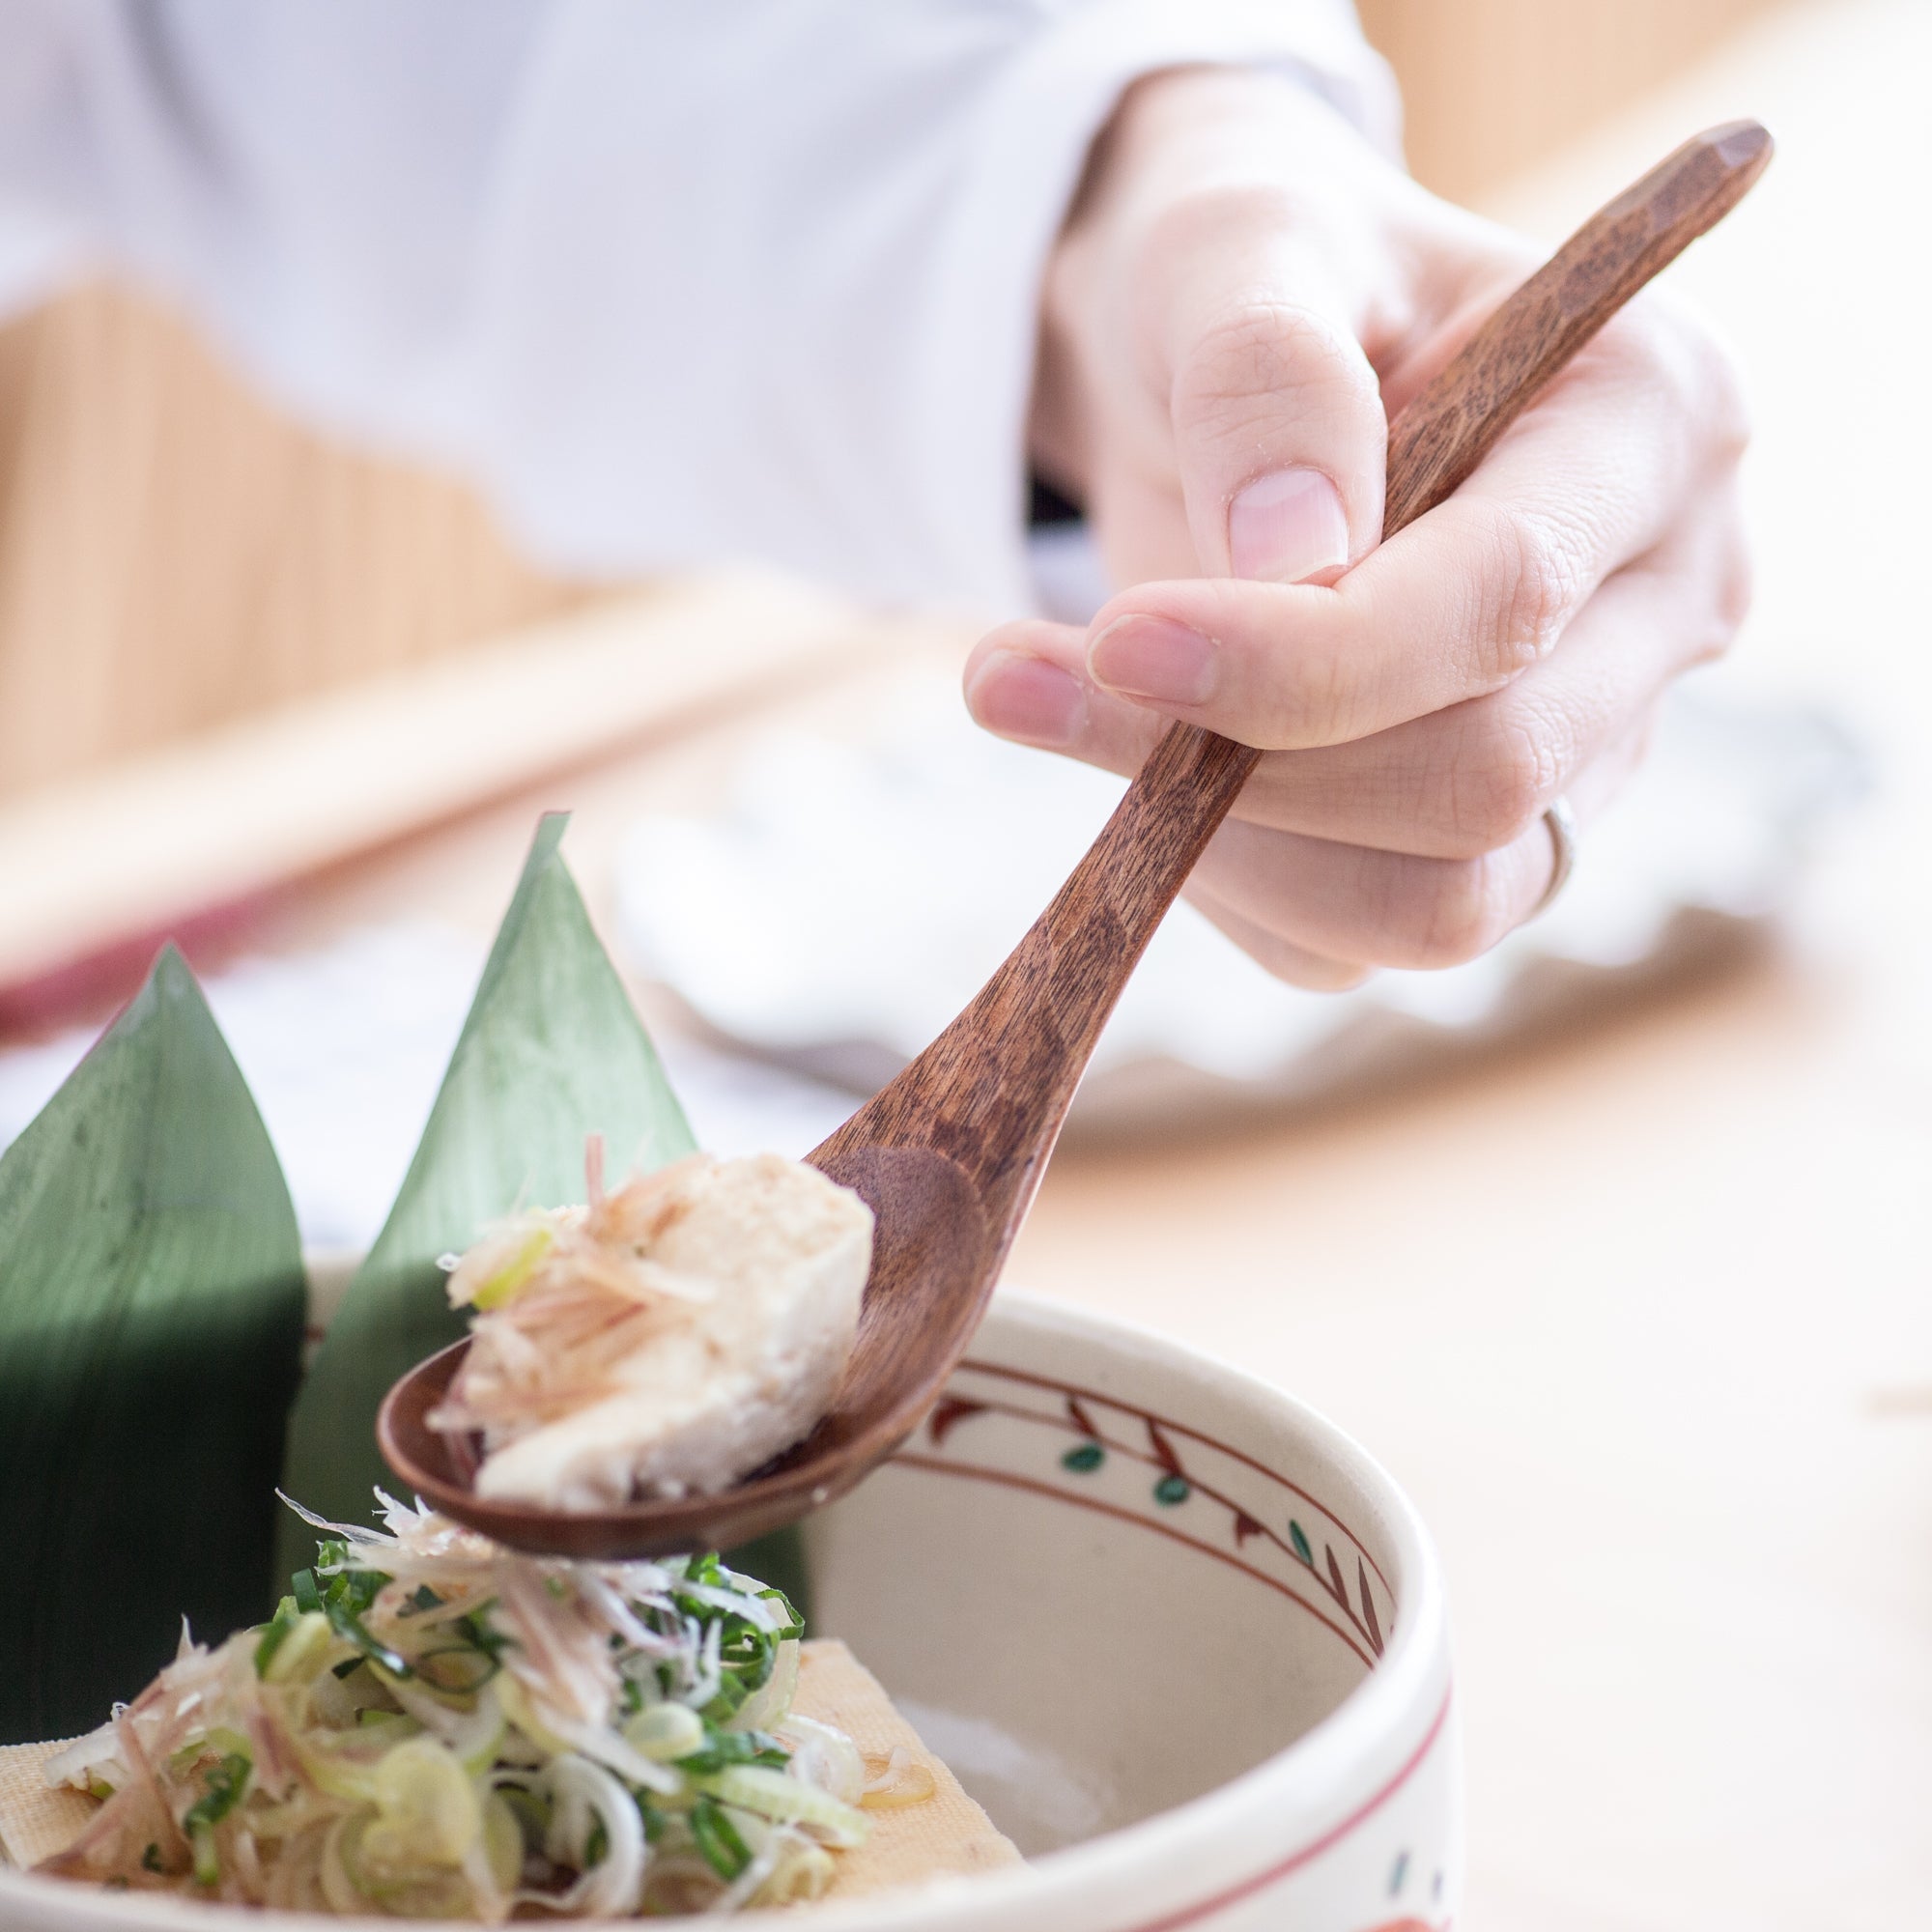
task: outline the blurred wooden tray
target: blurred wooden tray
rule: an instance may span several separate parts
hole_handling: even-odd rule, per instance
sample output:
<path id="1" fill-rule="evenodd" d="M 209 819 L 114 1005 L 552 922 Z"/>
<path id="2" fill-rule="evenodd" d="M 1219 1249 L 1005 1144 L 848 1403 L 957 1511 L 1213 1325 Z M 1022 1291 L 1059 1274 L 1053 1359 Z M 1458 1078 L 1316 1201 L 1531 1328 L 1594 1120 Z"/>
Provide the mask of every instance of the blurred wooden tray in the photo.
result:
<path id="1" fill-rule="evenodd" d="M 735 708 L 761 704 L 886 648 L 891 631 L 837 601 L 775 577 L 736 576 L 676 581 L 474 646 L 459 654 L 264 715 L 0 804 L 0 995 L 18 996 L 106 952 L 138 943 L 561 772 L 691 730 Z"/>

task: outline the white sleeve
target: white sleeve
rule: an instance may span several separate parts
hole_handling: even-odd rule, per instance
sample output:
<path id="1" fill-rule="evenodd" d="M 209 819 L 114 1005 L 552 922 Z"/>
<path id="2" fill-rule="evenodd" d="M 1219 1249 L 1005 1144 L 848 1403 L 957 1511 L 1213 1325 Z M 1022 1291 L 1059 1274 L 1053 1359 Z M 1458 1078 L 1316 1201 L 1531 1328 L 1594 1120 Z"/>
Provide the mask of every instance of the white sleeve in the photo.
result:
<path id="1" fill-rule="evenodd" d="M 1024 548 L 1024 436 L 1041 271 L 1092 138 L 1134 77 L 1180 62 L 1264 64 L 1293 69 L 1378 139 L 1394 140 L 1394 90 L 1341 0 L 9 0 L 0 32 L 0 302 L 91 260 L 118 265 L 186 306 L 267 385 L 327 427 L 463 467 L 539 558 L 597 575 L 758 556 L 881 597 L 1011 611 L 1031 598 Z"/>

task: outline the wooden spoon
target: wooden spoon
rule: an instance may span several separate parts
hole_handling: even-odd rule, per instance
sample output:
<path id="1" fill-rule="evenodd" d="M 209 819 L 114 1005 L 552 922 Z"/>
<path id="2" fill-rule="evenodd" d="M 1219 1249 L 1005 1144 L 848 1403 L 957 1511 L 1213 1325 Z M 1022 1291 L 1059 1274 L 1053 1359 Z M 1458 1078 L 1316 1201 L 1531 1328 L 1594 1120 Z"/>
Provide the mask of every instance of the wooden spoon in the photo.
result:
<path id="1" fill-rule="evenodd" d="M 631 1557 L 732 1546 L 790 1522 L 847 1491 L 905 1440 L 932 1406 L 970 1342 L 1040 1178 L 1096 1038 L 1137 959 L 1257 763 L 1258 752 L 1191 725 L 1170 728 L 1066 884 L 984 988 L 936 1040 L 809 1157 L 870 1203 L 878 1223 L 857 1348 L 837 1402 L 807 1441 L 727 1492 L 592 1513 L 555 1514 L 474 1495 L 475 1443 L 426 1427 L 469 1345 L 462 1341 L 417 1367 L 391 1389 L 377 1423 L 382 1454 L 404 1483 L 440 1510 L 512 1547 L 574 1557 Z M 1390 428 L 1384 538 L 1447 497 L 1544 387 L 1634 292 L 1739 201 L 1769 162 L 1773 143 L 1761 126 L 1745 120 L 1698 135 L 1594 216 L 1492 315 Z"/>

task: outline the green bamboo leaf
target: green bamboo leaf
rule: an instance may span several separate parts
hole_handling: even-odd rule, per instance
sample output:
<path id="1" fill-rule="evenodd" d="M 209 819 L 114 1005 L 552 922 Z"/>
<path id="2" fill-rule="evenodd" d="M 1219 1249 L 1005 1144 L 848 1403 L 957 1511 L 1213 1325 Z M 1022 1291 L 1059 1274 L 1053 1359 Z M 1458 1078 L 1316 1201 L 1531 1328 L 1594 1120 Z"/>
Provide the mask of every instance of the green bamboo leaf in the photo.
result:
<path id="1" fill-rule="evenodd" d="M 612 1176 L 649 1171 L 694 1151 L 696 1141 L 557 850 L 567 816 L 550 813 L 542 821 L 418 1148 L 384 1228 L 353 1282 L 298 1399 L 290 1431 L 283 1487 L 311 1509 L 342 1520 L 366 1520 L 375 1485 L 391 1483 L 374 1444 L 374 1418 L 386 1388 L 414 1363 L 462 1335 L 465 1321 L 448 1307 L 439 1255 L 469 1245 L 486 1223 L 523 1205 L 554 1205 L 582 1198 L 585 1134 L 605 1133 Z M 310 1560 L 312 1538 L 293 1517 L 284 1527 L 281 1567 L 290 1572 Z"/>
<path id="2" fill-rule="evenodd" d="M 255 1105 L 185 961 L 166 948 L 135 999 L 0 1162 L 0 1740 L 67 1736 L 102 1721 L 113 1699 L 132 1697 L 174 1652 L 184 1611 L 200 1634 L 214 1640 L 268 1614 L 276 1511 L 272 1488 L 302 1344 L 303 1285 L 297 1225 L 282 1174 Z"/>

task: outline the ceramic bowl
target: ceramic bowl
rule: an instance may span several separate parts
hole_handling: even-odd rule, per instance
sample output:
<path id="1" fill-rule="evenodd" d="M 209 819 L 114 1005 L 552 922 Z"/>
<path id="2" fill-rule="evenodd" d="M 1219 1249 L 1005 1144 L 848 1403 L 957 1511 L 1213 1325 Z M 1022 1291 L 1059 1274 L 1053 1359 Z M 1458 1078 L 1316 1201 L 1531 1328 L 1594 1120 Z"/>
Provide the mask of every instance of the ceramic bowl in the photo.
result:
<path id="1" fill-rule="evenodd" d="M 804 1558 L 813 1629 L 845 1638 L 1029 1861 L 1009 1871 L 787 1915 L 818 1932 L 1442 1932 L 1457 1917 L 1461 1869 L 1460 1759 L 1441 1575 L 1424 1526 L 1390 1479 L 1345 1435 L 1281 1391 L 1162 1338 L 1014 1294 L 1002 1294 L 934 1413 L 894 1462 L 806 1527 Z M 235 1932 L 249 1921 L 229 1909 L 109 1892 L 0 1872 L 0 1923 L 18 1932 Z"/>

